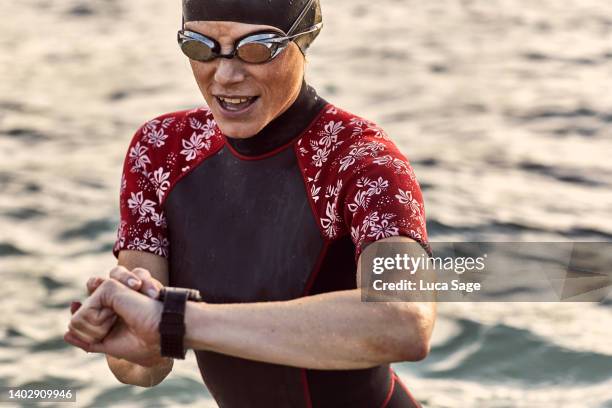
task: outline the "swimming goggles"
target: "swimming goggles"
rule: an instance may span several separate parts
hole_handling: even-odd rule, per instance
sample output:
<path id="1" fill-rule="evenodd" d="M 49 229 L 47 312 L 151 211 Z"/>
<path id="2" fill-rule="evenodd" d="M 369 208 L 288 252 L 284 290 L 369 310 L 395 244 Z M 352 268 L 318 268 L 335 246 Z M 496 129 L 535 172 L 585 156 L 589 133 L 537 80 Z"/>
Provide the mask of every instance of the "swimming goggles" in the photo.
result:
<path id="1" fill-rule="evenodd" d="M 202 62 L 208 62 L 218 58 L 224 58 L 231 59 L 236 57 L 247 63 L 254 64 L 260 64 L 268 62 L 277 57 L 288 45 L 292 41 L 301 36 L 320 30 L 323 24 L 322 22 L 310 27 L 302 32 L 293 34 L 307 13 L 314 0 L 310 0 L 306 5 L 290 29 L 286 36 L 279 32 L 262 32 L 248 35 L 237 40 L 234 44 L 233 51 L 227 54 L 222 54 L 220 44 L 214 39 L 199 33 L 183 29 L 178 31 L 177 40 L 182 52 L 190 59 Z"/>

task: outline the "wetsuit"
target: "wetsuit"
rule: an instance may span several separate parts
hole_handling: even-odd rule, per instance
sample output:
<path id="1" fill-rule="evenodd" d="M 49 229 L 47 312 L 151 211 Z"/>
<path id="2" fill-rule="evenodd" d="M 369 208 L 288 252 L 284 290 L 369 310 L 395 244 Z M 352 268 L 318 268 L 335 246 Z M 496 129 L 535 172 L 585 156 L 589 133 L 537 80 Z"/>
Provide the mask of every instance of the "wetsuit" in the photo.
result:
<path id="1" fill-rule="evenodd" d="M 170 286 L 197 288 L 208 303 L 280 301 L 327 292 L 356 289 L 356 260 L 366 244 L 394 235 L 408 236 L 426 245 L 425 215 L 420 189 L 409 163 L 381 129 L 373 123 L 342 110 L 318 97 L 313 89 L 303 84 L 299 96 L 292 106 L 254 137 L 243 140 L 228 138 L 222 134 L 209 110 L 202 108 L 163 115 L 144 124 L 135 134 L 125 159 L 120 198 L 121 221 L 114 249 L 115 257 L 122 249 L 146 251 L 168 258 Z M 417 405 L 388 365 L 356 370 L 312 370 L 258 362 L 207 351 L 195 351 L 202 377 L 220 407 L 240 408 L 251 407 L 411 407 Z"/>

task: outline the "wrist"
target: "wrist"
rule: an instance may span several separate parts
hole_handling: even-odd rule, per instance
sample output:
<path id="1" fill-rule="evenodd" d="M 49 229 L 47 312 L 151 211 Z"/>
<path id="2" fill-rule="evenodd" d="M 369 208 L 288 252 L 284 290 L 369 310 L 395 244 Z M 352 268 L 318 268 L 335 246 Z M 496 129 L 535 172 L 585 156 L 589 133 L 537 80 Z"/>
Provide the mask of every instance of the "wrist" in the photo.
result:
<path id="1" fill-rule="evenodd" d="M 202 350 L 206 348 L 204 344 L 205 339 L 203 337 L 201 329 L 209 326 L 207 324 L 204 320 L 206 319 L 207 303 L 200 303 L 189 301 L 186 306 L 185 315 L 185 329 L 184 346 L 186 350 L 192 349 L 197 350 Z"/>
<path id="2" fill-rule="evenodd" d="M 189 308 L 190 314 L 190 318 L 194 316 L 193 309 L 194 302 L 203 302 L 198 290 L 182 288 L 166 287 L 161 289 L 158 298 L 163 304 L 163 308 L 159 324 L 160 346 L 160 356 L 184 359 L 189 342 L 186 342 L 187 311 Z M 192 323 L 188 325 L 193 328 L 198 327 L 197 324 Z"/>
<path id="3" fill-rule="evenodd" d="M 159 325 L 160 345 L 160 352 L 161 356 L 181 359 L 185 358 L 184 338 L 185 330 L 185 312 L 188 295 L 188 291 L 182 288 L 163 288 L 159 296 L 163 301 L 163 308 L 161 318 Z"/>

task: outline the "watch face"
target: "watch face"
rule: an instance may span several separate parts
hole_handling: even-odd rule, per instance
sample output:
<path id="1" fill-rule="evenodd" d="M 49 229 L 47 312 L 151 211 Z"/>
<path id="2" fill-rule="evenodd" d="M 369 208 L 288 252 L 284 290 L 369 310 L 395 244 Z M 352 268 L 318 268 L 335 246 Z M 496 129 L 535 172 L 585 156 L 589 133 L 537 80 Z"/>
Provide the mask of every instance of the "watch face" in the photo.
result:
<path id="1" fill-rule="evenodd" d="M 199 291 L 200 290 L 184 288 L 167 287 L 163 287 L 159 292 L 157 300 L 164 301 L 167 292 L 171 291 L 172 292 L 177 292 L 181 293 L 186 292 L 188 301 L 201 302 L 203 301 Z"/>
<path id="2" fill-rule="evenodd" d="M 190 301 L 199 302 L 203 302 L 203 300 L 199 291 L 200 290 L 193 289 L 189 289 L 189 293 L 188 300 Z"/>

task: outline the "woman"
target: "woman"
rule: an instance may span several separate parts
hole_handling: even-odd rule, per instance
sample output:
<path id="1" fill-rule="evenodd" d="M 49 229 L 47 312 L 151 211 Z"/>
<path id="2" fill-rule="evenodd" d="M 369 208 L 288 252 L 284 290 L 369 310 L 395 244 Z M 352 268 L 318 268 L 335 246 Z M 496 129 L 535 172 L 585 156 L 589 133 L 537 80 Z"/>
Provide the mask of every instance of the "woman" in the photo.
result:
<path id="1" fill-rule="evenodd" d="M 162 286 L 198 289 L 205 303 L 186 302 L 184 320 L 185 334 L 175 338 L 195 351 L 203 379 L 220 407 L 409 407 L 418 405 L 390 368 L 389 362 L 423 359 L 428 352 L 435 312 L 433 303 L 361 303 L 358 264 L 363 248 L 387 241 L 418 242 L 427 249 L 424 209 L 419 186 L 408 162 L 378 126 L 324 101 L 304 80 L 305 53 L 322 26 L 318 0 L 224 1 L 183 0 L 184 25 L 178 35 L 179 45 L 190 61 L 195 78 L 208 107 L 163 115 L 144 124 L 133 138 L 126 158 L 121 187 L 121 223 L 114 251 L 119 263 L 106 282 L 91 280 L 87 286 L 93 294 L 73 317 L 66 340 L 87 350 L 106 353 L 111 370 L 121 382 L 145 386 L 159 384 L 172 369 L 172 359 L 160 357 L 161 304 L 137 292 L 155 297 Z"/>

